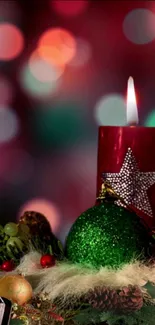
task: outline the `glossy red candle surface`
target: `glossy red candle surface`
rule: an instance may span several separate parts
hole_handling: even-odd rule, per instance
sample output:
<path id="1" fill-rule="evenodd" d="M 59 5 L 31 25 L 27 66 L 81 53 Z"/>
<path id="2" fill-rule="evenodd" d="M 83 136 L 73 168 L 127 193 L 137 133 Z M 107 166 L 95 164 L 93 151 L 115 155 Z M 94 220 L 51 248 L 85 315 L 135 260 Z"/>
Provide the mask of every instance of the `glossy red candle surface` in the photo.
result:
<path id="1" fill-rule="evenodd" d="M 104 126 L 99 128 L 99 135 L 98 158 L 97 185 L 97 196 L 98 196 L 102 183 L 102 173 L 119 173 L 123 163 L 125 156 L 127 152 L 128 148 L 131 148 L 138 164 L 140 172 L 155 172 L 155 128 L 139 127 L 120 127 Z M 155 228 L 155 184 L 148 189 L 148 195 L 154 217 L 152 218 L 146 215 L 143 217 L 145 221 L 150 228 Z"/>

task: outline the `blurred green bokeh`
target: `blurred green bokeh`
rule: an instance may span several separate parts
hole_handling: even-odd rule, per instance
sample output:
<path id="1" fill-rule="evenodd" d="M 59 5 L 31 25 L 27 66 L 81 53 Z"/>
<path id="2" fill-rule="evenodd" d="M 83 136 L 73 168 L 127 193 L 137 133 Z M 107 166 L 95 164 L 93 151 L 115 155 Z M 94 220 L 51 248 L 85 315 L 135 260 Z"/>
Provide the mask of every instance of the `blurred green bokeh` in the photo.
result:
<path id="1" fill-rule="evenodd" d="M 36 79 L 32 74 L 28 66 L 26 64 L 21 71 L 21 82 L 23 89 L 31 95 L 38 98 L 44 96 L 42 97 L 46 96 L 45 97 L 53 93 L 57 87 L 58 82 L 42 82 Z"/>
<path id="2" fill-rule="evenodd" d="M 145 126 L 150 127 L 155 127 L 155 111 L 152 111 L 148 116 L 146 119 L 145 124 Z"/>
<path id="3" fill-rule="evenodd" d="M 33 119 L 32 124 L 36 139 L 37 143 L 47 148 L 54 147 L 64 147 L 64 148 L 72 146 L 80 142 L 90 141 L 94 135 L 92 124 L 90 120 L 86 109 L 79 104 L 72 102 L 60 102 L 55 104 L 47 106 L 42 106 L 35 110 Z"/>

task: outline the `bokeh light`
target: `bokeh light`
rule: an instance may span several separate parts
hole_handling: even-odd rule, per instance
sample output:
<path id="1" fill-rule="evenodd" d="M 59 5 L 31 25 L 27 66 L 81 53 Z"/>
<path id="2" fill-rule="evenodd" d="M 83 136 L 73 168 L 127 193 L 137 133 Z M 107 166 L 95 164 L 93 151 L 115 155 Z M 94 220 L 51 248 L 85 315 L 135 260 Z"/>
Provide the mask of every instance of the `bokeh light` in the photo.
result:
<path id="1" fill-rule="evenodd" d="M 20 54 L 23 49 L 24 45 L 24 38 L 21 31 L 15 25 L 7 23 L 1 23 L 0 26 L 0 60 L 11 60 L 15 58 Z"/>
<path id="2" fill-rule="evenodd" d="M 63 147 L 67 148 L 71 145 L 76 143 L 80 141 L 84 142 L 87 139 L 85 138 L 90 136 L 90 127 L 87 121 L 85 112 L 83 108 L 82 104 L 77 104 L 76 102 L 64 101 L 56 102 L 50 105 L 43 105 L 34 112 L 33 129 L 36 133 L 36 137 L 37 141 L 43 145 L 44 149 L 49 148 L 53 146 L 62 148 Z"/>
<path id="3" fill-rule="evenodd" d="M 3 157 L 1 158 L 0 169 L 1 178 L 9 184 L 14 185 L 19 185 L 24 183 L 30 180 L 30 179 L 33 174 L 34 168 L 34 164 L 33 159 L 29 153 L 22 149 L 10 149 L 3 153 Z"/>
<path id="4" fill-rule="evenodd" d="M 150 127 L 155 127 L 155 110 L 153 110 L 147 117 L 145 121 L 145 126 Z"/>
<path id="5" fill-rule="evenodd" d="M 126 105 L 125 100 L 123 97 L 123 96 L 116 94 L 110 94 L 112 95 L 108 95 L 101 98 L 97 103 L 94 110 L 94 115 L 98 125 L 107 125 L 122 126 L 127 124 L 126 111 Z"/>
<path id="6" fill-rule="evenodd" d="M 61 218 L 59 209 L 56 206 L 56 205 L 49 201 L 43 198 L 35 198 L 25 203 L 21 208 L 19 212 L 19 218 L 22 216 L 25 211 L 34 211 L 42 213 L 47 219 L 49 222 L 51 226 L 54 233 L 56 233 L 60 225 L 60 222 Z"/>
<path id="7" fill-rule="evenodd" d="M 20 123 L 17 115 L 16 112 L 9 108 L 6 108 L 0 107 L 0 142 L 1 144 L 7 142 L 11 140 L 18 135 Z"/>
<path id="8" fill-rule="evenodd" d="M 42 82 L 36 79 L 32 73 L 31 73 L 29 65 L 24 65 L 20 72 L 20 77 L 19 75 L 20 81 L 20 83 L 25 92 L 32 96 L 33 97 L 41 99 L 44 99 L 51 96 L 55 93 L 59 85 L 59 80 L 54 80 L 50 82 Z"/>
<path id="9" fill-rule="evenodd" d="M 55 81 L 60 78 L 64 71 L 64 67 L 62 66 L 57 66 L 53 64 L 50 62 L 45 61 L 42 57 L 40 57 L 38 50 L 35 50 L 31 55 L 29 61 L 29 67 L 31 72 L 36 79 L 42 82 L 50 82 Z"/>
<path id="10" fill-rule="evenodd" d="M 51 4 L 54 9 L 58 14 L 68 17 L 74 17 L 84 12 L 85 12 L 88 7 L 89 2 L 86 0 L 53 0 L 55 1 L 51 1 Z"/>
<path id="11" fill-rule="evenodd" d="M 0 78 L 0 106 L 6 106 L 11 103 L 14 95 L 14 90 L 11 82 L 5 77 L 1 75 Z"/>
<path id="12" fill-rule="evenodd" d="M 151 11 L 147 9 L 137 9 L 130 12 L 129 12 L 127 16 L 125 17 L 123 25 L 123 29 L 124 33 L 127 38 L 127 39 L 136 44 L 146 44 L 153 41 L 155 37 L 155 14 Z"/>
<path id="13" fill-rule="evenodd" d="M 87 64 L 91 58 L 92 54 L 92 50 L 91 46 L 86 40 L 79 38 L 77 39 L 76 40 L 76 53 L 72 60 L 69 63 L 69 65 L 77 67 L 79 67 Z"/>
<path id="14" fill-rule="evenodd" d="M 71 32 L 61 28 L 52 28 L 44 32 L 40 38 L 38 45 L 38 50 L 41 57 L 42 57 L 49 62 L 52 62 L 53 64 L 60 65 L 64 65 L 70 62 L 73 58 L 76 52 L 76 43 L 75 39 L 71 33 Z"/>

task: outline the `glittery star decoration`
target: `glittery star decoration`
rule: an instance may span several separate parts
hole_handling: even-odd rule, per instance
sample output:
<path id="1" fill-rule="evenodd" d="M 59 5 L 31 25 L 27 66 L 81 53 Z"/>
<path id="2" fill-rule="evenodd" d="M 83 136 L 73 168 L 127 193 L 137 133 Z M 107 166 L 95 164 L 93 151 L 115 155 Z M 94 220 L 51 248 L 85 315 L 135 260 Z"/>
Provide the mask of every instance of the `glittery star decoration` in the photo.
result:
<path id="1" fill-rule="evenodd" d="M 117 195 L 121 197 L 124 201 L 127 206 L 132 206 L 141 211 L 150 217 L 153 217 L 153 212 L 149 200 L 147 191 L 155 182 L 155 172 L 142 172 L 140 171 L 136 160 L 130 147 L 126 155 L 121 169 L 119 173 L 102 173 L 103 181 L 107 180 Z"/>

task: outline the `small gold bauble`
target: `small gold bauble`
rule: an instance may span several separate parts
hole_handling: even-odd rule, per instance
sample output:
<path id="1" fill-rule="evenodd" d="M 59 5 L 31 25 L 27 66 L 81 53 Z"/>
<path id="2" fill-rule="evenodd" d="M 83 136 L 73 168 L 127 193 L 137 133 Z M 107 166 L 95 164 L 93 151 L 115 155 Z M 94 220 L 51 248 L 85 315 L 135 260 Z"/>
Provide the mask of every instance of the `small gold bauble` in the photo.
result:
<path id="1" fill-rule="evenodd" d="M 32 288 L 30 284 L 23 276 L 17 275 L 7 275 L 9 276 L 4 276 L 4 277 L 0 279 L 0 296 L 12 301 L 13 303 L 17 303 L 18 305 L 22 305 L 30 300 L 32 296 Z"/>

